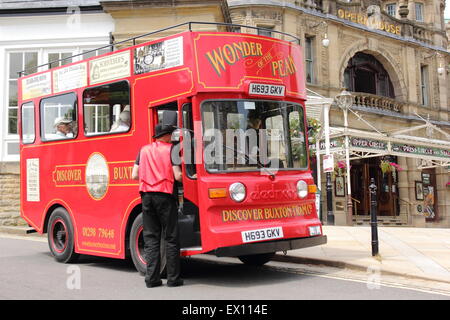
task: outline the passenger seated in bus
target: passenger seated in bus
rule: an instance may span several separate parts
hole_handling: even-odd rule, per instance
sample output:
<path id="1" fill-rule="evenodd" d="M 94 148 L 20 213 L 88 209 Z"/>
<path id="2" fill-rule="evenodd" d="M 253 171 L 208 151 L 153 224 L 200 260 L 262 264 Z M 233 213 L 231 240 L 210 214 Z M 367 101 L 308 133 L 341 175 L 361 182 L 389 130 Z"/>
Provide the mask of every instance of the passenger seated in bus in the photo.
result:
<path id="1" fill-rule="evenodd" d="M 54 126 L 56 130 L 56 137 L 60 139 L 71 138 L 73 137 L 72 126 L 72 120 L 64 118 L 65 117 L 57 117 L 54 122 Z"/>
<path id="2" fill-rule="evenodd" d="M 257 118 L 253 118 L 249 117 L 247 121 L 248 126 L 246 130 L 251 129 L 259 130 L 261 127 L 261 123 L 262 123 L 261 119 Z"/>
<path id="3" fill-rule="evenodd" d="M 128 131 L 128 130 L 130 127 L 130 112 L 128 111 L 122 111 L 119 116 L 119 120 L 112 125 L 110 132 L 123 132 Z"/>

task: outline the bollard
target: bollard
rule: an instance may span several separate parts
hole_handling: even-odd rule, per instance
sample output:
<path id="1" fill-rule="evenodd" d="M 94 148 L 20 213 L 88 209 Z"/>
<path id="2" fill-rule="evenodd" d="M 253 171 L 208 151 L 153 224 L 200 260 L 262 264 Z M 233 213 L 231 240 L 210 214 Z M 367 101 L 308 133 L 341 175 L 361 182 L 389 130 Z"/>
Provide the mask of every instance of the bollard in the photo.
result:
<path id="1" fill-rule="evenodd" d="M 370 207 L 371 223 L 370 221 L 371 226 L 372 248 L 372 256 L 373 256 L 377 255 L 379 251 L 378 242 L 377 221 L 377 197 L 376 199 L 377 191 L 377 187 L 374 182 L 374 178 L 371 178 L 371 182 L 369 186 L 371 209 Z"/>

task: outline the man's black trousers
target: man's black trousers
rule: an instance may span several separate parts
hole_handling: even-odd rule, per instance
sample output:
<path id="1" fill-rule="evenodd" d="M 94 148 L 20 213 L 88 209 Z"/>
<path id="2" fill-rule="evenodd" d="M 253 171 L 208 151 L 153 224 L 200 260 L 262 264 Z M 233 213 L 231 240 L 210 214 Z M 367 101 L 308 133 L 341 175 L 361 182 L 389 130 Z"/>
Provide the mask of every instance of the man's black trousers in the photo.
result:
<path id="1" fill-rule="evenodd" d="M 170 194 L 158 192 L 141 192 L 143 216 L 143 226 L 144 224 L 143 235 L 145 244 L 144 248 L 147 265 L 147 270 L 145 280 L 147 284 L 153 284 L 160 281 L 161 256 L 160 251 L 161 234 L 165 234 L 167 269 L 167 282 L 177 282 L 180 278 L 180 250 L 178 232 L 178 212 L 175 198 Z"/>

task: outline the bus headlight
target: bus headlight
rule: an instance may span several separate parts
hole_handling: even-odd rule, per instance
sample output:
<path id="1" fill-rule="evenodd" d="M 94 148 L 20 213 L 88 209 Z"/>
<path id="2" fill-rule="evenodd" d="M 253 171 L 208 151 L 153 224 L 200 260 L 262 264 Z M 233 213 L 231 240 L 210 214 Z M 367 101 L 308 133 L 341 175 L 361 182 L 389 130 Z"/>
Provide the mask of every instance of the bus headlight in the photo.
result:
<path id="1" fill-rule="evenodd" d="M 239 182 L 237 182 L 232 184 L 231 184 L 229 188 L 229 192 L 230 196 L 233 200 L 237 202 L 241 202 L 245 199 L 246 195 L 246 190 L 245 185 Z"/>
<path id="2" fill-rule="evenodd" d="M 301 198 L 305 198 L 308 194 L 308 186 L 306 182 L 302 180 L 301 180 L 297 182 L 297 192 L 299 197 Z"/>

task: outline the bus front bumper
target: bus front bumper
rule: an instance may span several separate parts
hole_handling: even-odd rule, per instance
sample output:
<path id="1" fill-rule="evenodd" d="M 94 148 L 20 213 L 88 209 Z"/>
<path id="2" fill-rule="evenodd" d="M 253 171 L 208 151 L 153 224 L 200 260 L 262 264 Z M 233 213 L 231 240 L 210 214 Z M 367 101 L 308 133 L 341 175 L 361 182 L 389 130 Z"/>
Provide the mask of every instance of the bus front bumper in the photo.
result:
<path id="1" fill-rule="evenodd" d="M 212 252 L 218 257 L 233 257 L 247 255 L 258 254 L 298 249 L 310 247 L 325 244 L 327 243 L 327 238 L 326 234 L 321 236 L 318 236 L 302 238 L 296 238 L 272 241 L 252 243 L 244 244 L 236 246 L 224 247 L 216 249 Z"/>

